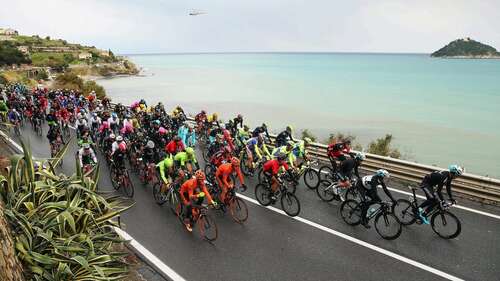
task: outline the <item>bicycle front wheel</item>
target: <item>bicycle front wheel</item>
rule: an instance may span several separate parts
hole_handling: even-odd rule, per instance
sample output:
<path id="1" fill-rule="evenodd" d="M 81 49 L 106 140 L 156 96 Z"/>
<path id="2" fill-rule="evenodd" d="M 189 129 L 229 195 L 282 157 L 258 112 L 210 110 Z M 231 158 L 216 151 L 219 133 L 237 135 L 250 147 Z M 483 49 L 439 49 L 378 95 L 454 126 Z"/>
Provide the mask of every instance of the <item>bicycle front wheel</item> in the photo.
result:
<path id="1" fill-rule="evenodd" d="M 166 197 L 161 191 L 161 184 L 162 183 L 158 182 L 154 184 L 152 189 L 153 195 L 153 197 L 155 201 L 158 205 L 163 205 L 166 201 Z"/>
<path id="2" fill-rule="evenodd" d="M 398 198 L 397 203 L 394 207 L 394 213 L 399 222 L 403 225 L 410 225 L 414 223 L 415 223 L 416 219 L 412 203 L 409 201 L 405 199 L 399 199 Z"/>
<path id="3" fill-rule="evenodd" d="M 173 186 L 172 185 L 168 193 L 167 194 L 167 200 L 169 203 L 171 211 L 174 215 L 178 215 L 178 211 L 177 211 L 180 207 L 180 201 L 178 193 L 175 191 Z"/>
<path id="4" fill-rule="evenodd" d="M 288 215 L 293 217 L 298 215 L 300 212 L 301 208 L 300 203 L 298 199 L 293 193 L 289 192 L 286 192 L 282 194 L 281 199 L 281 206 L 284 212 Z"/>
<path id="5" fill-rule="evenodd" d="M 395 215 L 389 212 L 383 211 L 376 215 L 374 224 L 377 232 L 381 237 L 387 240 L 393 240 L 399 237 L 402 231 L 402 227 Z"/>
<path id="6" fill-rule="evenodd" d="M 307 187 L 312 190 L 316 189 L 318 186 L 320 182 L 318 171 L 315 170 L 311 168 L 310 168 L 306 170 L 303 176 L 304 182 Z"/>
<path id="7" fill-rule="evenodd" d="M 129 175 L 128 171 L 125 171 L 123 186 L 125 193 L 129 198 L 132 198 L 134 195 L 134 187 Z"/>
<path id="8" fill-rule="evenodd" d="M 459 219 L 453 214 L 447 210 L 443 210 L 432 215 L 431 220 L 431 226 L 434 232 L 442 238 L 447 239 L 452 239 L 457 237 L 461 232 L 461 223 Z"/>
<path id="9" fill-rule="evenodd" d="M 326 202 L 330 202 L 335 198 L 335 194 L 333 192 L 333 188 L 332 183 L 328 180 L 321 180 L 316 190 L 317 195 L 318 195 L 321 200 Z"/>
<path id="10" fill-rule="evenodd" d="M 198 222 L 197 222 L 201 236 L 208 241 L 212 242 L 216 240 L 218 236 L 218 230 L 215 221 L 210 215 L 206 214 L 199 217 Z"/>
<path id="11" fill-rule="evenodd" d="M 248 209 L 246 203 L 241 199 L 237 197 L 235 197 L 230 201 L 229 206 L 229 210 L 232 217 L 234 221 L 238 222 L 236 223 L 241 223 L 245 222 L 248 218 Z"/>
<path id="12" fill-rule="evenodd" d="M 361 204 L 353 200 L 346 200 L 341 204 L 340 209 L 340 214 L 343 220 L 349 225 L 356 226 L 354 225 L 359 225 L 361 222 L 362 211 L 361 208 Z"/>
<path id="13" fill-rule="evenodd" d="M 272 191 L 268 187 L 263 184 L 258 184 L 255 188 L 255 195 L 257 200 L 261 205 L 266 206 L 270 205 L 271 203 L 271 196 Z"/>

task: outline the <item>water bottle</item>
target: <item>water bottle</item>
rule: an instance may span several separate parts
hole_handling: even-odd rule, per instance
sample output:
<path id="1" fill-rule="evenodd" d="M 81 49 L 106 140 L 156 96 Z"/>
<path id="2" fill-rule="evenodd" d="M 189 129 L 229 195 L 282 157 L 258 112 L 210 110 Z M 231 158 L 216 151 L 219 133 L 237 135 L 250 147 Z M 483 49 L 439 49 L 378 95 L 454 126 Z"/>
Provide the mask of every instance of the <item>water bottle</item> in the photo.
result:
<path id="1" fill-rule="evenodd" d="M 368 219 L 376 210 L 376 209 L 372 207 L 372 208 L 369 209 L 366 216 Z"/>

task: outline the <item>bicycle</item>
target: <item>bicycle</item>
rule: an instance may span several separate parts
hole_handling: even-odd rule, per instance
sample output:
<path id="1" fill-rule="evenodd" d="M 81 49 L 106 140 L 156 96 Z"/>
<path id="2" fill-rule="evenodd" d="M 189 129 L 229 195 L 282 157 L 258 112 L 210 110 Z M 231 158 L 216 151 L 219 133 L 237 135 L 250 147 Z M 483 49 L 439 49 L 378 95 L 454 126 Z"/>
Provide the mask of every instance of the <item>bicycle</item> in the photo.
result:
<path id="1" fill-rule="evenodd" d="M 373 207 L 369 209 L 366 215 L 366 220 L 369 221 L 373 219 L 376 231 L 383 239 L 389 240 L 393 240 L 399 237 L 402 231 L 402 227 L 393 212 L 393 206 L 387 202 L 380 202 L 369 205 L 368 207 L 375 205 L 381 206 L 375 209 Z M 340 207 L 340 214 L 343 220 L 349 225 L 354 226 L 359 225 L 362 221 L 362 211 L 365 206 L 366 202 L 365 200 L 358 202 L 354 200 L 345 200 Z"/>
<path id="2" fill-rule="evenodd" d="M 134 195 L 134 187 L 129 175 L 128 171 L 124 166 L 122 169 L 118 169 L 112 162 L 111 171 L 111 181 L 113 186 L 116 191 L 120 188 L 124 188 L 125 193 L 131 199 Z"/>
<path id="3" fill-rule="evenodd" d="M 277 177 L 278 181 L 278 191 L 274 195 L 272 190 L 270 180 L 266 179 L 263 183 L 259 183 L 255 188 L 255 195 L 257 200 L 261 205 L 266 206 L 277 203 L 273 196 L 277 198 L 280 195 L 280 200 L 281 206 L 285 213 L 290 216 L 297 216 L 300 212 L 301 209 L 299 200 L 293 193 L 289 191 L 287 185 L 283 179 L 282 180 L 283 175 L 280 175 Z"/>
<path id="4" fill-rule="evenodd" d="M 34 117 L 33 123 L 34 129 L 37 135 L 41 136 L 43 135 L 42 120 L 39 118 Z"/>
<path id="5" fill-rule="evenodd" d="M 216 240 L 218 236 L 218 229 L 215 220 L 212 216 L 208 214 L 208 206 L 204 204 L 200 205 L 192 204 L 192 218 L 193 224 L 197 225 L 201 235 L 206 241 L 212 242 Z M 180 221 L 184 226 L 184 221 L 185 217 L 184 210 L 186 208 L 182 208 L 182 204 L 178 204 L 178 216 Z"/>
<path id="6" fill-rule="evenodd" d="M 21 135 L 20 128 L 20 123 L 19 121 L 15 121 L 13 124 L 14 130 L 14 132 L 16 136 L 20 136 Z"/>
<path id="7" fill-rule="evenodd" d="M 50 145 L 51 158 L 55 158 L 61 149 L 62 145 L 62 141 L 60 137 L 56 137 L 58 138 L 52 143 Z M 60 166 L 62 166 L 63 160 L 62 158 L 59 163 Z"/>
<path id="8" fill-rule="evenodd" d="M 442 201 L 426 216 L 430 218 L 430 223 L 431 227 L 436 234 L 442 238 L 447 239 L 453 239 L 459 236 L 461 232 L 461 222 L 454 214 L 449 211 L 449 208 L 454 204 Z M 407 186 L 412 192 L 412 196 L 410 196 L 409 200 L 403 199 L 396 200 L 398 204 L 395 207 L 395 213 L 396 217 L 401 224 L 407 226 L 415 223 L 419 224 L 423 223 L 419 215 L 418 206 L 418 201 L 416 195 L 416 188 L 411 186 Z"/>
<path id="9" fill-rule="evenodd" d="M 156 165 L 153 163 L 147 163 L 146 167 L 144 163 L 142 163 L 143 158 L 138 158 L 137 161 L 140 161 L 139 172 L 139 176 L 140 180 L 143 185 L 150 183 L 154 185 L 158 182 L 158 178 L 156 172 Z"/>
<path id="10" fill-rule="evenodd" d="M 236 196 L 235 187 L 228 191 L 226 195 L 226 202 L 221 202 L 220 197 L 221 189 L 218 185 L 214 184 L 207 183 L 207 187 L 209 191 L 217 201 L 220 207 L 218 209 L 225 213 L 226 213 L 228 208 L 231 216 L 234 221 L 241 224 L 245 222 L 248 218 L 248 208 L 245 202 L 240 198 Z"/>
<path id="11" fill-rule="evenodd" d="M 318 187 L 316 188 L 316 192 L 318 196 L 322 201 L 329 202 L 333 201 L 334 199 L 338 201 L 344 201 L 348 199 L 360 201 L 361 196 L 356 186 L 358 179 L 356 178 L 350 179 L 347 187 L 341 187 L 339 183 L 340 177 L 335 173 L 333 177 L 321 180 L 320 181 Z"/>
<path id="12" fill-rule="evenodd" d="M 154 199 L 156 203 L 160 206 L 167 202 L 168 202 L 170 208 L 173 214 L 178 216 L 179 214 L 180 197 L 179 192 L 180 186 L 174 183 L 170 183 L 167 188 L 166 192 L 162 191 L 164 187 L 165 183 L 163 181 L 159 181 L 155 183 L 154 182 L 152 190 Z"/>

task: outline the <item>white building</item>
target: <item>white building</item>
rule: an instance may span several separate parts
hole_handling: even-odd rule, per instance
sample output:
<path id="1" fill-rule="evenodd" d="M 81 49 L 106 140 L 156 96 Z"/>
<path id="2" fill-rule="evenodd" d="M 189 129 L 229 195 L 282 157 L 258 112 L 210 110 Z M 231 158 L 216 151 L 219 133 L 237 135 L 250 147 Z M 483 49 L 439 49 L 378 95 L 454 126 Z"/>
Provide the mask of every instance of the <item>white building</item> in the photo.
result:
<path id="1" fill-rule="evenodd" d="M 10 28 L 4 29 L 5 28 L 0 28 L 0 35 L 5 35 L 9 36 L 18 35 L 18 31 L 15 30 Z"/>
<path id="2" fill-rule="evenodd" d="M 87 52 L 83 52 L 79 54 L 78 57 L 81 60 L 90 59 L 92 58 L 92 54 Z"/>

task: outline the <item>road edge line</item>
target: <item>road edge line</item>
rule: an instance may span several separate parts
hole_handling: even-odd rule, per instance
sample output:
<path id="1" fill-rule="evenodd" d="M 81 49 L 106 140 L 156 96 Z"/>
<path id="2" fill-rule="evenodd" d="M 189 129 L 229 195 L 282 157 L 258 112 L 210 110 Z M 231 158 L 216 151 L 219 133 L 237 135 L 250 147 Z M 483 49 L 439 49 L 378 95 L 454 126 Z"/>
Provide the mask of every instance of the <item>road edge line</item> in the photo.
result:
<path id="1" fill-rule="evenodd" d="M 260 205 L 257 200 L 254 199 L 241 194 L 237 193 L 237 196 L 252 203 L 293 219 L 306 224 L 313 227 L 331 234 L 349 241 L 364 247 L 375 251 L 387 256 L 398 260 L 408 264 L 452 281 L 463 281 L 465 280 L 442 271 L 419 262 L 403 256 L 361 240 L 335 230 L 329 228 L 301 217 L 291 217 L 287 215 L 284 211 L 272 206 L 267 206 L 267 207 Z"/>

